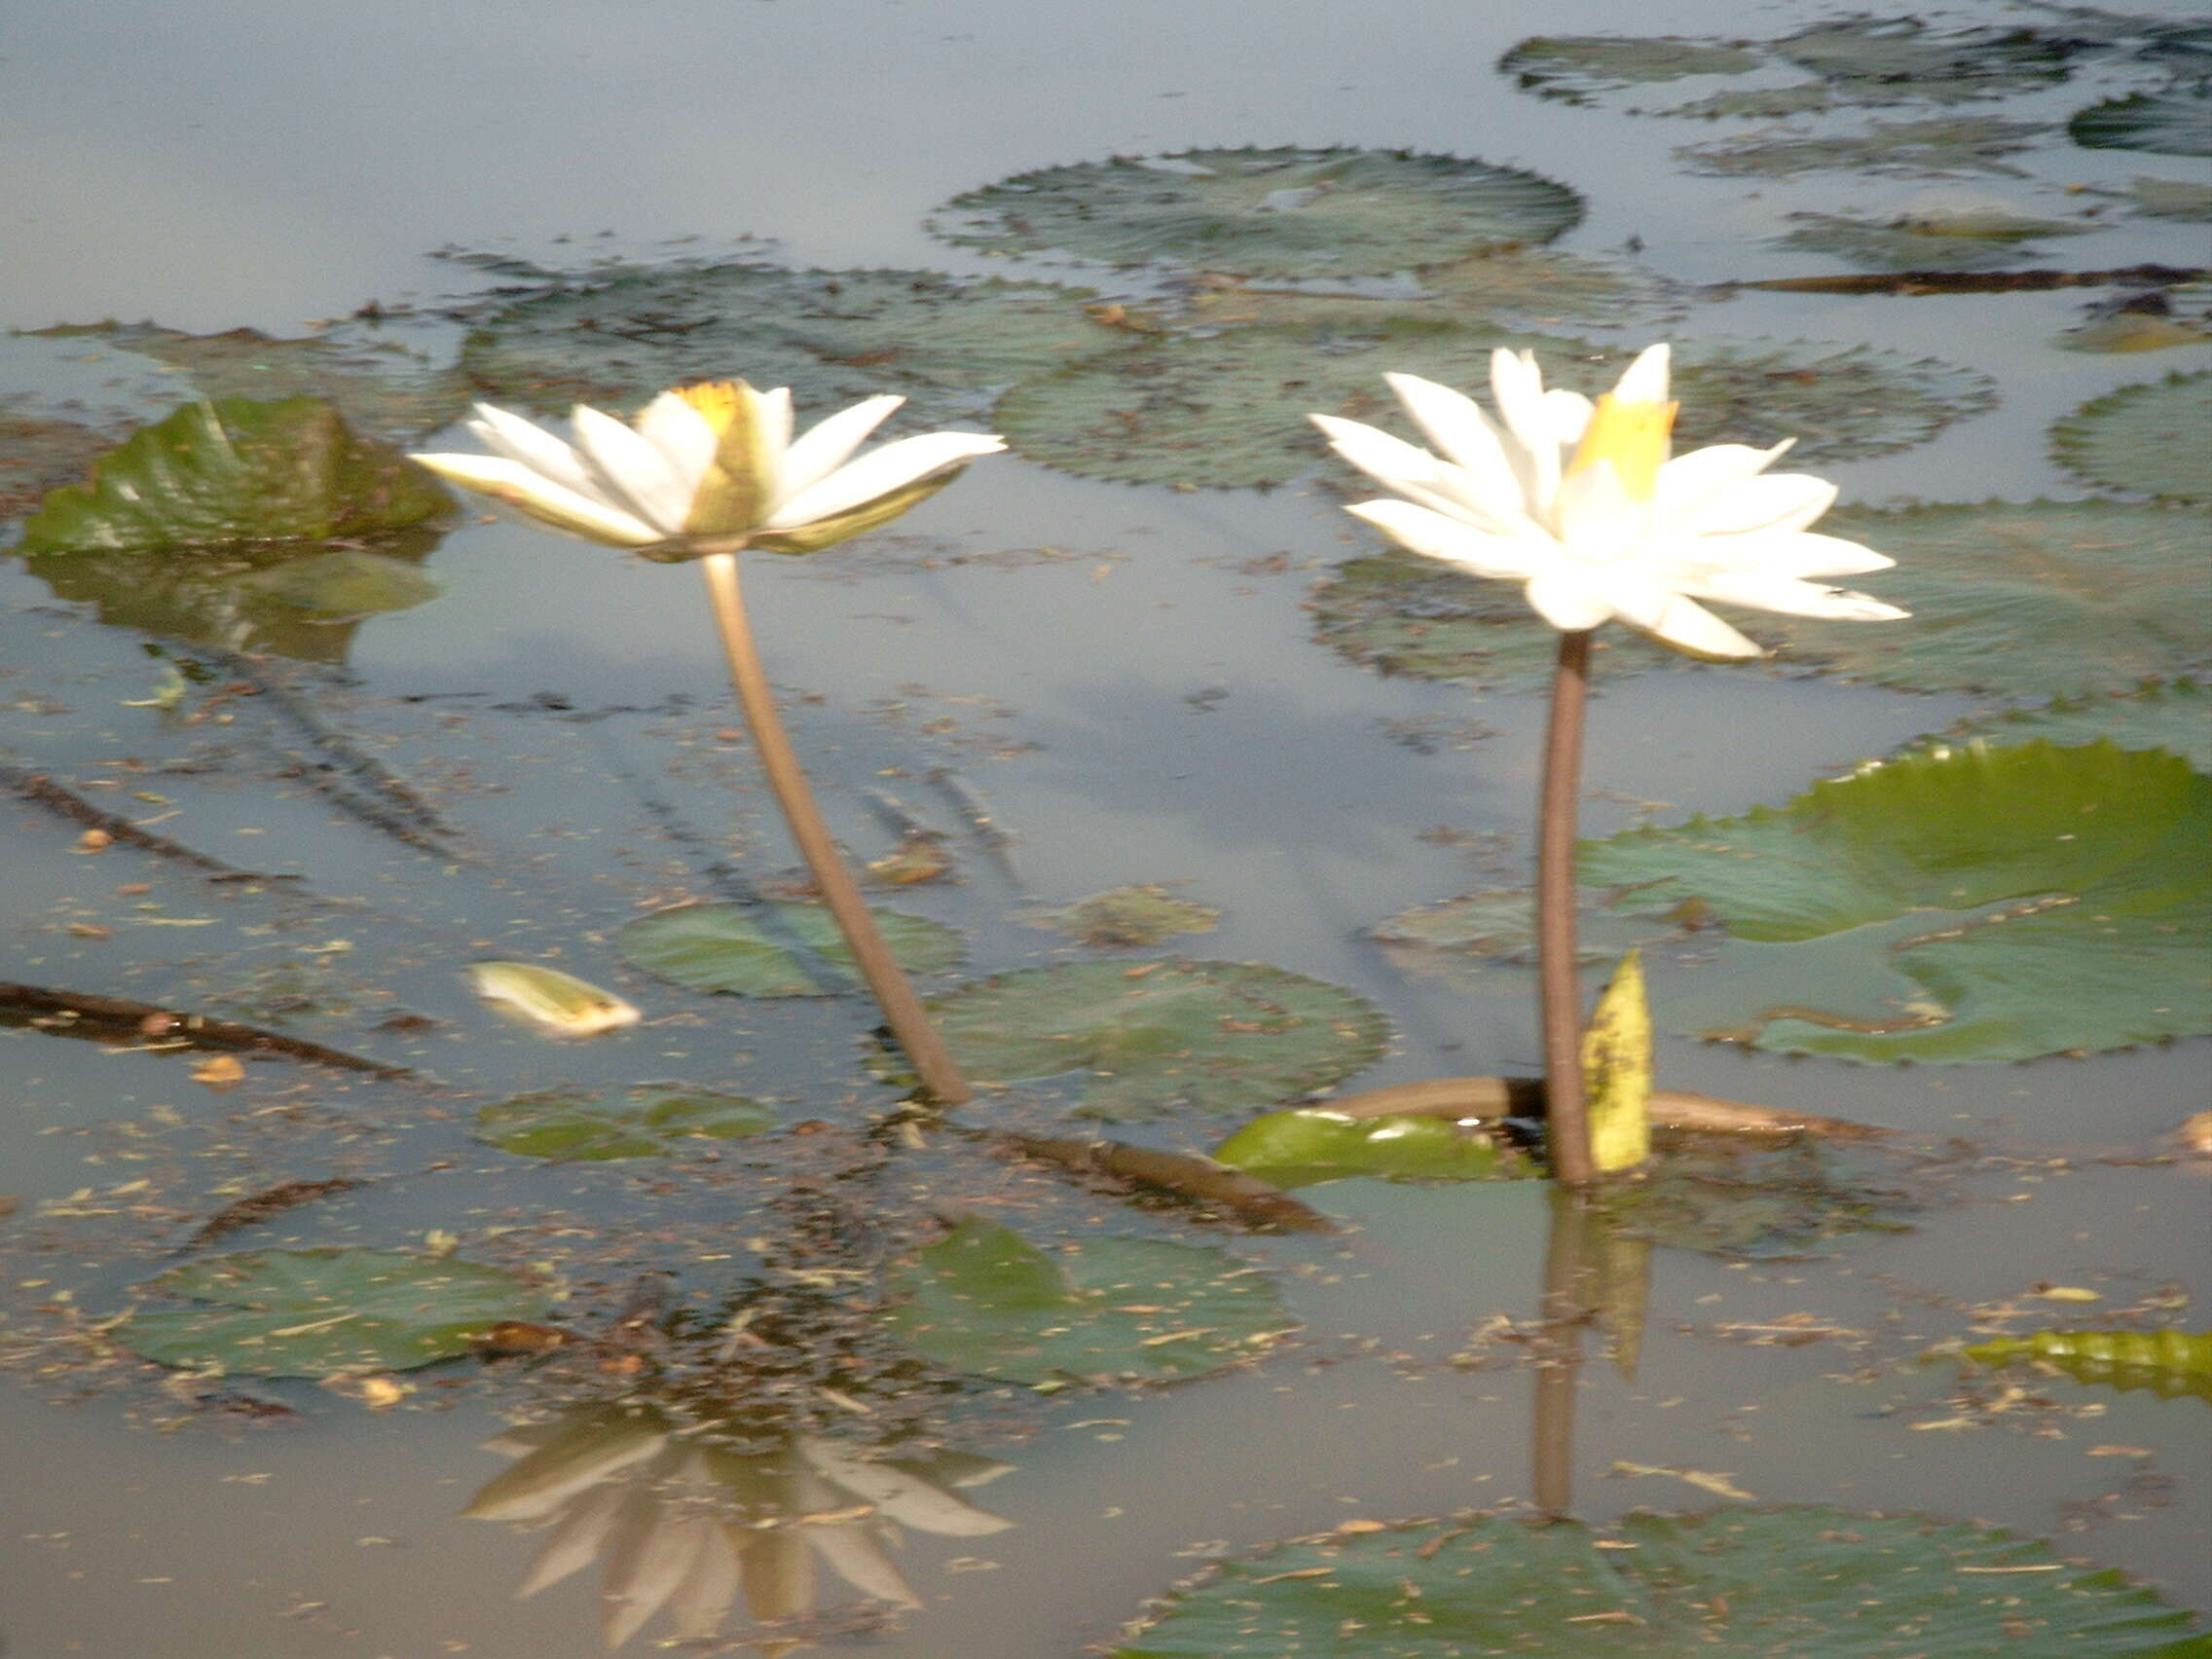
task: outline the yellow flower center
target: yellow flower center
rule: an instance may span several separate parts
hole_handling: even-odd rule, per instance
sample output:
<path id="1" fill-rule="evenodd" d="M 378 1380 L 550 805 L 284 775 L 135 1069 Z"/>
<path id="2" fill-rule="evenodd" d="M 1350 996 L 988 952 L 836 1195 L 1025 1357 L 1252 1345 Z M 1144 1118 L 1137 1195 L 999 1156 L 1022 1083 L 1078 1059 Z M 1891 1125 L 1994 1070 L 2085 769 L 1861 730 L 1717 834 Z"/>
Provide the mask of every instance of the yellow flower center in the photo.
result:
<path id="1" fill-rule="evenodd" d="M 753 530 L 767 506 L 773 481 L 774 459 L 767 455 L 758 416 L 759 394 L 748 383 L 723 381 L 678 387 L 678 394 L 705 418 L 719 438 L 717 454 L 699 481 L 683 530 L 690 536 L 741 535 Z"/>
<path id="2" fill-rule="evenodd" d="M 1623 491 L 1634 499 L 1648 500 L 1654 493 L 1656 476 L 1669 452 L 1671 430 L 1679 403 L 1647 400 L 1624 401 L 1607 394 L 1598 397 L 1594 414 L 1567 469 L 1568 477 L 1608 461 Z"/>

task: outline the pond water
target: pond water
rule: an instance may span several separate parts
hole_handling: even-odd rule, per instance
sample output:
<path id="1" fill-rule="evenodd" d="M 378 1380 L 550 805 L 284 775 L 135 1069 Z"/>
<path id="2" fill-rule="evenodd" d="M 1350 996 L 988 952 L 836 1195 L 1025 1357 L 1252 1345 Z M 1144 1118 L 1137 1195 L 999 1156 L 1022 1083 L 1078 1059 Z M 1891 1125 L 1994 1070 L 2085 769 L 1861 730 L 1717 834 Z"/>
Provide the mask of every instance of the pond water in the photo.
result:
<path id="1" fill-rule="evenodd" d="M 989 1155 L 973 1126 L 1083 1133 L 1073 1083 L 991 1089 L 950 1125 L 905 1125 L 861 1059 L 874 1012 L 853 996 L 776 1001 L 701 996 L 634 967 L 618 930 L 649 910 L 790 892 L 796 865 L 739 727 L 695 576 L 471 513 L 421 560 L 434 597 L 302 620 L 268 606 L 194 635 L 161 588 L 76 588 L 0 556 L 0 758 L 178 844 L 278 879 L 229 881 L 123 843 L 92 848 L 32 794 L 10 793 L 0 979 L 202 1011 L 413 1069 L 384 1078 L 263 1055 L 226 1081 L 204 1054 L 0 1030 L 0 1655 L 550 1658 L 601 1651 L 782 1652 L 802 1643 L 985 1659 L 1109 1649 L 1149 1599 L 1219 1559 L 1339 1527 L 1483 1509 L 1524 1514 L 1539 1495 L 1531 1460 L 1547 1191 L 1537 1182 L 1334 1181 L 1303 1191 L 1339 1231 L 1271 1235 Z M 1780 134 L 1862 132 L 1870 123 L 2000 118 L 2039 126 L 1987 166 L 1943 151 L 1922 170 L 1702 171 L 1679 148 L 1777 136 L 1769 122 L 1641 111 L 1803 76 L 1770 54 L 1743 75 L 1542 97 L 1497 69 L 1527 30 L 1511 12 L 1405 0 L 1235 10 L 1149 1 L 1081 13 L 967 0 L 364 8 L 16 0 L 0 110 L 8 279 L 0 284 L 0 435 L 12 423 L 88 426 L 103 441 L 207 389 L 173 337 L 30 333 L 142 318 L 183 335 L 328 331 L 442 369 L 500 311 L 596 261 L 997 274 L 1171 316 L 1193 290 L 1142 273 L 958 246 L 924 228 L 949 199 L 1040 167 L 1221 146 L 1343 146 L 1481 159 L 1571 185 L 1584 216 L 1552 245 L 1669 285 L 1666 297 L 1550 320 L 1540 292 L 1514 328 L 1605 345 L 1809 339 L 1942 360 L 1996 395 L 1961 399 L 1925 441 L 1812 462 L 1853 505 L 2086 499 L 2101 493 L 2050 458 L 2052 423 L 2119 387 L 2202 371 L 2202 288 L 2142 281 L 1937 296 L 1714 287 L 1885 268 L 1777 240 L 1792 214 L 1885 222 L 1998 207 L 2086 231 L 2031 242 L 2005 269 L 2202 263 L 2203 225 L 2138 209 L 2141 177 L 2202 185 L 2201 134 L 2182 154 L 2069 143 L 2065 120 L 2098 101 L 2171 86 L 2203 67 L 2183 6 L 2116 15 L 1991 4 L 1914 14 L 1929 32 L 2071 31 L 2090 49 L 1970 101 L 1911 82 L 1886 104 L 1834 68 L 1833 106 Z M 744 569 L 770 670 L 838 836 L 878 860 L 899 844 L 888 793 L 943 834 L 954 879 L 899 889 L 882 902 L 958 930 L 966 965 L 925 987 L 1074 961 L 1268 963 L 1369 998 L 1388 1017 L 1388 1051 L 1346 1088 L 1537 1068 L 1531 977 L 1523 966 L 1408 951 L 1375 936 L 1387 918 L 1524 881 L 1544 707 L 1526 682 L 1384 674 L 1315 638 L 1341 562 L 1376 553 L 1325 466 L 1270 489 L 1131 484 L 1034 461 L 1043 441 L 983 461 L 891 529 L 812 559 Z M 2203 1328 L 2206 1164 L 2174 1155 L 2175 1125 L 2204 1105 L 2205 1038 L 2020 1063 L 1877 1064 L 1661 1035 L 1662 1085 L 1899 1132 L 1861 1177 L 1912 1199 L 1796 1250 L 1657 1249 L 1573 1379 L 1572 1515 L 1729 1503 L 1926 1513 L 2049 1540 L 2200 1604 L 2212 1494 L 2198 1392 L 1968 1370 L 1929 1348 L 1997 1331 Z M 1779 668 L 1646 668 L 1633 646 L 1593 704 L 1584 829 L 1597 835 L 1778 805 L 1969 715 L 2203 671 L 2202 645 L 2138 617 L 2117 681 L 2046 682 L 2036 664 L 2095 655 L 2024 601 L 1995 681 L 1875 670 L 1820 678 L 1811 637 Z M 1038 1244 L 1121 1233 L 1218 1249 L 1273 1276 L 1296 1330 L 1247 1361 L 1173 1387 L 1043 1389 L 929 1370 L 886 1337 L 880 1285 L 964 1214 L 1012 1227 Z M 180 1263 L 242 1249 L 447 1250 L 519 1274 L 584 1342 L 335 1382 L 165 1371 L 132 1356 L 134 1287 Z M 784 1127 L 605 1163 L 512 1156 L 475 1137 L 487 1102 L 559 1088 L 617 1091 L 651 1079 L 778 1106 Z M 471 995 L 465 966 L 489 958 L 550 960 L 617 990 L 643 1021 L 587 1043 L 550 1039 Z M 1037 924 L 1048 904 L 1156 883 L 1221 912 L 1156 949 L 1089 945 Z M 1680 5 L 1666 26 L 1687 37 L 1775 41 L 1845 15 L 1791 1 Z M 2154 288 L 2168 295 L 2174 344 L 2100 353 L 2061 346 L 2090 306 Z M 723 1523 L 754 1539 L 718 1594 L 703 1566 L 639 1630 L 603 1594 L 680 1576 Z M 486 1484 L 564 1433 L 605 1476 L 502 1505 Z M 359 1183 L 197 1236 L 223 1206 L 290 1180 Z M 1170 1113 L 1108 1132 L 1205 1151 L 1239 1120 Z M 1606 2 L 1572 8 L 1571 28 L 1633 35 L 1651 10 Z M 569 1538 L 576 1571 L 518 1599 L 548 1538 Z M 1700 941 L 1653 963 L 1654 979 L 1715 971 Z M 2136 580 L 2188 610 L 2194 567 Z M 2203 960 L 2171 956 L 2176 1004 L 2200 994 Z M 1848 418 L 1906 401 L 1886 383 Z"/>

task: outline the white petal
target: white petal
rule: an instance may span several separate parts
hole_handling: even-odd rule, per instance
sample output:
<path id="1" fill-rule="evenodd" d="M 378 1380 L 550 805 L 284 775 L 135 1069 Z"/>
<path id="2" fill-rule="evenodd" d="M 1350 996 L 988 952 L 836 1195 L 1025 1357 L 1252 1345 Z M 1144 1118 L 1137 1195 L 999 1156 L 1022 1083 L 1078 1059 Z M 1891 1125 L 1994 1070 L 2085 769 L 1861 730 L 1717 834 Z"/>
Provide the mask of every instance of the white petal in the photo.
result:
<path id="1" fill-rule="evenodd" d="M 1551 625 L 1568 633 L 1594 629 L 1615 614 L 1610 605 L 1589 584 L 1584 569 L 1563 564 L 1533 575 L 1525 586 L 1525 594 L 1531 607 Z"/>
<path id="2" fill-rule="evenodd" d="M 1878 551 L 1842 538 L 1815 533 L 1800 533 L 1782 538 L 1784 545 L 1771 551 L 1760 567 L 1772 573 L 1805 577 L 1861 574 L 1895 567 L 1897 560 Z"/>
<path id="3" fill-rule="evenodd" d="M 1383 376 L 1417 424 L 1447 460 L 1467 473 L 1473 486 L 1493 502 L 1500 516 L 1526 516 L 1519 482 L 1497 430 L 1473 400 L 1455 389 L 1415 376 L 1394 373 Z"/>
<path id="4" fill-rule="evenodd" d="M 1696 655 L 1720 658 L 1750 658 L 1765 655 L 1761 646 L 1689 599 L 1674 595 L 1647 631 L 1669 644 Z"/>
<path id="5" fill-rule="evenodd" d="M 1522 483 L 1524 498 L 1530 514 L 1541 521 L 1548 513 L 1559 487 L 1561 467 L 1561 447 L 1555 418 L 1545 407 L 1540 371 L 1531 352 L 1515 353 L 1501 349 L 1492 354 L 1492 389 L 1501 422 L 1513 440 L 1506 448 L 1507 456 Z"/>
<path id="6" fill-rule="evenodd" d="M 1349 463 L 1390 489 L 1399 489 L 1406 485 L 1432 486 L 1440 467 L 1435 456 L 1369 424 L 1317 413 L 1308 417 L 1327 437 L 1334 451 Z"/>
<path id="7" fill-rule="evenodd" d="M 793 420 L 792 397 L 789 387 L 778 387 L 765 392 L 754 392 L 754 411 L 762 442 L 762 452 L 772 458 L 781 457 L 791 446 Z"/>
<path id="8" fill-rule="evenodd" d="M 583 461 L 567 443 L 528 420 L 487 404 L 477 404 L 475 420 L 468 423 L 468 429 L 497 454 L 518 461 L 576 493 L 596 497 L 597 489 Z"/>
<path id="9" fill-rule="evenodd" d="M 1910 613 L 1862 593 L 1811 583 L 1766 572 L 1722 572 L 1710 577 L 1696 588 L 1702 596 L 1784 614 L 1841 620 L 1893 620 L 1906 617 Z"/>
<path id="10" fill-rule="evenodd" d="M 796 1446 L 804 1458 L 838 1488 L 875 1506 L 884 1517 L 924 1531 L 950 1536 L 981 1536 L 1007 1530 L 1015 1523 L 971 1505 L 913 1474 L 881 1461 L 858 1457 L 834 1443 L 818 1437 L 800 1435 Z"/>
<path id="11" fill-rule="evenodd" d="M 869 502 L 945 468 L 1004 449 L 1003 440 L 992 435 L 945 431 L 907 438 L 873 451 L 825 478 L 782 505 L 763 525 L 764 531 L 791 530 Z"/>
<path id="12" fill-rule="evenodd" d="M 719 436 L 711 421 L 685 398 L 673 391 L 664 391 L 654 398 L 636 419 L 636 429 L 666 459 L 678 476 L 690 481 L 690 490 L 693 495 L 719 448 Z"/>
<path id="13" fill-rule="evenodd" d="M 1669 528 L 1678 535 L 1727 536 L 1754 533 L 1796 533 L 1818 520 L 1833 503 L 1838 493 L 1837 486 L 1808 474 L 1768 474 L 1739 480 L 1713 493 L 1689 514 L 1670 520 Z"/>
<path id="14" fill-rule="evenodd" d="M 571 418 L 579 448 L 606 495 L 668 536 L 682 532 L 697 481 L 681 476 L 669 459 L 630 425 L 581 404 Z"/>
<path id="15" fill-rule="evenodd" d="M 906 401 L 903 396 L 886 394 L 868 398 L 818 423 L 785 450 L 779 462 L 771 510 L 841 467 L 882 422 Z"/>
<path id="16" fill-rule="evenodd" d="M 663 539 L 662 533 L 630 513 L 554 482 L 522 461 L 506 458 L 458 454 L 414 454 L 413 461 L 465 487 L 506 502 L 590 539 L 621 546 L 642 546 Z"/>
<path id="17" fill-rule="evenodd" d="M 1558 561 L 1558 549 L 1547 538 L 1493 535 L 1466 525 L 1457 518 L 1410 501 L 1377 500 L 1350 505 L 1345 510 L 1380 528 L 1411 551 L 1448 563 L 1479 576 L 1521 580 Z"/>
<path id="18" fill-rule="evenodd" d="M 1651 503 L 1629 495 L 1610 460 L 1580 468 L 1560 485 L 1553 516 L 1558 538 L 1569 555 L 1592 563 L 1609 563 L 1638 556 L 1653 528 Z"/>
<path id="19" fill-rule="evenodd" d="M 1500 535 L 1533 534 L 1537 529 L 1519 508 L 1519 488 L 1507 474 L 1496 491 L 1485 490 L 1468 470 L 1438 460 L 1428 452 L 1363 424 L 1316 414 L 1308 417 L 1327 434 L 1339 456 L 1385 486 L 1433 510 L 1462 520 L 1481 531 Z"/>
<path id="20" fill-rule="evenodd" d="M 1543 393 L 1543 408 L 1545 419 L 1555 438 L 1564 449 L 1579 444 L 1595 412 L 1595 402 L 1583 394 L 1563 388 L 1551 388 Z"/>
<path id="21" fill-rule="evenodd" d="M 1611 394 L 1619 402 L 1666 402 L 1669 398 L 1670 347 L 1663 342 L 1646 349 L 1635 358 L 1616 384 Z"/>
<path id="22" fill-rule="evenodd" d="M 1671 521 L 1686 520 L 1714 493 L 1758 474 L 1795 443 L 1790 438 L 1765 451 L 1735 444 L 1713 445 L 1669 460 L 1661 465 L 1653 498 L 1662 516 Z"/>

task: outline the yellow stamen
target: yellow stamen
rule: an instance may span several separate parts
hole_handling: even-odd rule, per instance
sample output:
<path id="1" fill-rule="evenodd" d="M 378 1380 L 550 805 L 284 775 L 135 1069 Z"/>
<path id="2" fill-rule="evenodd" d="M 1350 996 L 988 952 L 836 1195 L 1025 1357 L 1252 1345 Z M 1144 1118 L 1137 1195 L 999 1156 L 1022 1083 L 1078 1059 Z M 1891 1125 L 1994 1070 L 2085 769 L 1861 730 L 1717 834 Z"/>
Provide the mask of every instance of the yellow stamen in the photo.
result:
<path id="1" fill-rule="evenodd" d="M 723 381 L 695 384 L 675 388 L 678 395 L 704 416 L 719 435 L 727 429 L 736 417 L 742 396 L 738 386 L 735 382 Z"/>
<path id="2" fill-rule="evenodd" d="M 760 395 L 747 383 L 723 381 L 677 387 L 678 394 L 705 418 L 719 439 L 716 458 L 700 480 L 683 529 L 692 537 L 742 535 L 751 531 L 765 508 L 772 484 L 773 460 L 766 455 L 759 415 Z"/>
<path id="3" fill-rule="evenodd" d="M 1645 400 L 1621 402 L 1609 393 L 1597 398 L 1596 409 L 1567 471 L 1570 477 L 1602 461 L 1609 461 L 1624 492 L 1633 498 L 1644 501 L 1653 494 L 1657 472 L 1668 456 L 1671 430 L 1679 403 Z"/>

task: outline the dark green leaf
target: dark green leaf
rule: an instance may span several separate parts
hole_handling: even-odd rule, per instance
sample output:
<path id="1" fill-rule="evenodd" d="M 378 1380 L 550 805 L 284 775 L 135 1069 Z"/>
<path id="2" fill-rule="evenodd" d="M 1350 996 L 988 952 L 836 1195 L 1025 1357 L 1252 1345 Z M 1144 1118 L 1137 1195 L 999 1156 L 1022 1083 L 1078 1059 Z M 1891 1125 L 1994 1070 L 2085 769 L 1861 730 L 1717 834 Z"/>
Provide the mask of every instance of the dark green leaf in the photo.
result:
<path id="1" fill-rule="evenodd" d="M 860 981 L 853 958 L 829 909 L 817 904 L 786 903 L 761 904 L 698 903 L 665 909 L 628 923 L 616 937 L 617 949 L 633 964 L 654 975 L 694 989 L 758 997 L 801 997 L 830 995 Z M 957 965 L 964 952 L 958 934 L 941 924 L 895 911 L 869 910 L 894 956 L 910 975 L 940 974 Z M 809 957 L 819 958 L 829 977 L 810 966 Z"/>
<path id="2" fill-rule="evenodd" d="M 2158 92 L 2141 92 L 2086 107 L 2072 118 L 2067 129 L 2075 143 L 2086 148 L 2120 149 L 2190 157 L 2212 156 L 2212 92 L 2200 85 Z"/>
<path id="3" fill-rule="evenodd" d="M 2055 424 L 2051 430 L 2052 451 L 2058 461 L 2100 487 L 2195 502 L 2212 500 L 2212 371 L 2171 375 L 2160 382 L 2124 387 L 2091 401 Z"/>
<path id="4" fill-rule="evenodd" d="M 1476 1180 L 1515 1177 L 1531 1172 L 1508 1157 L 1489 1133 L 1463 1130 L 1456 1124 L 1434 1117 L 1414 1116 L 1351 1118 L 1323 1106 L 1270 1113 L 1247 1124 L 1214 1150 L 1214 1159 L 1280 1187 L 1297 1187 L 1354 1176 L 1376 1176 L 1397 1179 Z"/>
<path id="5" fill-rule="evenodd" d="M 1905 1194 L 1880 1181 L 1880 1172 L 1865 1156 L 1806 1139 L 1780 1146 L 1740 1140 L 1674 1135 L 1665 1137 L 1662 1152 L 1636 1182 L 1608 1188 L 1601 1199 L 1604 1215 L 1627 1236 L 1663 1246 L 1732 1259 L 1794 1258 L 1817 1252 L 1829 1241 L 1862 1234 L 1894 1234 L 1909 1231 L 1900 1217 L 1915 1207 Z"/>
<path id="6" fill-rule="evenodd" d="M 1150 946 L 1179 933 L 1200 933 L 1212 930 L 1222 913 L 1213 907 L 1177 899 L 1163 887 L 1149 884 L 1123 887 L 1096 894 L 1064 906 L 1023 912 L 1020 918 L 1035 926 L 1054 929 L 1088 945 L 1100 948 Z"/>
<path id="7" fill-rule="evenodd" d="M 758 1134 L 777 1125 L 777 1111 L 756 1101 L 685 1085 L 645 1084 L 615 1094 L 546 1091 L 515 1096 L 481 1108 L 477 1116 L 479 1137 L 503 1150 L 525 1156 L 584 1161 L 606 1161 L 670 1155 L 683 1150 L 682 1143 L 696 1139 L 728 1140 Z"/>
<path id="8" fill-rule="evenodd" d="M 1628 86 L 1672 81 L 1688 76 L 1739 74 L 1759 67 L 1760 57 L 1741 44 L 1669 37 L 1628 38 L 1595 36 L 1539 36 L 1523 40 L 1504 55 L 1496 67 L 1525 91 L 1577 104 L 1589 103 L 1593 93 L 1617 91 Z"/>

